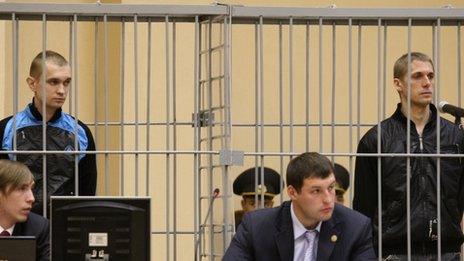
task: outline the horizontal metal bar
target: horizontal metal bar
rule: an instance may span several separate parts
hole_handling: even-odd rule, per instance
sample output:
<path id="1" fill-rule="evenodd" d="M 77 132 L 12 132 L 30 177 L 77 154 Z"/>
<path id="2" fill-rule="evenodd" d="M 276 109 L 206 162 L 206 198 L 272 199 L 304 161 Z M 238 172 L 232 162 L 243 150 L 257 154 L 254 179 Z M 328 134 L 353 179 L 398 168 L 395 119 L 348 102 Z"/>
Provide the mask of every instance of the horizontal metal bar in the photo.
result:
<path id="1" fill-rule="evenodd" d="M 224 48 L 224 44 L 220 44 L 220 45 L 215 46 L 209 49 L 203 50 L 200 52 L 200 55 L 207 54 L 211 53 L 209 52 L 219 51 L 223 49 Z"/>
<path id="2" fill-rule="evenodd" d="M 224 77 L 224 75 L 220 75 L 220 76 L 211 77 L 210 79 L 204 79 L 200 80 L 200 82 L 201 84 L 212 81 L 222 80 Z"/>
<path id="3" fill-rule="evenodd" d="M 321 125 L 317 123 L 305 124 L 307 123 L 295 123 L 291 124 L 285 123 L 282 124 L 278 123 L 264 123 L 262 126 L 267 127 L 291 127 L 289 126 L 296 127 L 317 127 L 321 126 L 326 127 L 330 127 L 334 126 L 339 127 L 347 127 L 354 126 L 367 127 L 371 127 L 377 125 L 377 123 L 363 123 L 361 124 L 351 125 L 348 123 L 336 123 L 333 125 L 330 123 L 324 123 Z M 235 123 L 231 125 L 234 127 L 250 127 L 261 126 L 261 125 L 261 124 L 243 123 Z M 216 126 L 219 123 L 215 122 Z"/>
<path id="4" fill-rule="evenodd" d="M 354 19 L 373 19 L 377 21 L 379 18 L 386 19 L 405 19 L 412 18 L 413 20 L 417 19 L 436 20 L 438 17 L 442 19 L 457 19 L 462 20 L 464 15 L 464 8 L 310 8 L 288 7 L 256 7 L 234 6 L 232 8 L 232 15 L 234 20 L 242 17 L 258 18 L 262 15 L 265 19 L 274 18 L 283 18 L 287 19 L 291 17 L 294 19 L 309 19 L 307 18 L 317 19 L 322 18 L 323 20 L 330 19 L 347 19 L 348 17 Z"/>
<path id="5" fill-rule="evenodd" d="M 121 151 L 117 150 L 107 150 L 105 151 L 0 151 L 0 154 L 69 154 L 73 155 L 74 154 L 162 154 L 160 155 L 169 154 L 198 154 L 219 155 L 221 151 L 205 151 L 183 150 L 143 150 L 138 151 L 130 150 Z M 353 153 L 336 152 L 332 153 L 319 153 L 326 156 L 342 156 L 351 157 L 355 156 L 370 157 L 400 157 L 421 158 L 425 157 L 436 158 L 459 158 L 464 157 L 464 154 L 436 154 L 392 153 Z M 298 156 L 302 152 L 244 152 L 244 156 Z M 223 167 L 218 165 L 214 165 L 211 167 Z M 210 167 L 201 167 L 205 169 Z"/>
<path id="6" fill-rule="evenodd" d="M 132 122 L 121 122 L 114 121 L 110 122 L 106 124 L 103 122 L 85 122 L 91 126 L 106 126 L 104 125 L 112 126 L 116 126 L 120 127 L 122 123 L 122 125 L 127 126 L 135 126 L 135 122 L 131 121 Z M 151 122 L 147 125 L 154 126 L 164 126 L 169 125 L 184 126 L 192 126 L 194 123 L 191 121 L 187 122 L 185 121 L 181 122 L 178 121 L 174 122 L 165 123 L 167 122 Z M 316 123 L 293 123 L 292 126 L 295 127 L 319 127 L 320 125 Z M 278 123 L 265 123 L 261 126 L 268 127 L 278 127 L 282 126 L 284 127 L 288 127 L 291 125 L 286 123 L 282 124 Z M 251 123 L 232 123 L 232 127 L 254 127 L 258 125 Z M 336 123 L 332 126 L 340 127 L 359 126 L 357 125 L 351 125 L 348 123 Z M 377 125 L 377 123 L 363 123 L 358 125 L 361 127 L 371 127 Z M 220 110 L 224 108 L 224 106 L 219 107 L 211 107 L 211 110 L 215 111 L 216 110 Z M 137 123 L 140 126 L 146 126 L 147 122 L 142 121 Z M 325 127 L 330 127 L 333 125 L 330 123 L 323 123 L 322 126 Z M 216 122 L 213 124 L 217 125 L 226 124 L 223 122 Z"/>
<path id="7" fill-rule="evenodd" d="M 19 18 L 23 15 L 38 15 L 47 14 L 47 20 L 53 19 L 53 16 L 63 17 L 76 15 L 81 19 L 83 17 L 108 16 L 108 20 L 112 20 L 112 17 L 127 17 L 129 22 L 136 14 L 138 19 L 144 17 L 164 17 L 169 14 L 170 18 L 177 17 L 193 17 L 199 15 L 210 15 L 214 16 L 223 15 L 227 15 L 228 11 L 226 6 L 218 5 L 163 5 L 133 4 L 129 5 L 121 4 L 103 4 L 99 3 L 89 4 L 62 4 L 40 3 L 0 3 L 0 14 L 8 14 L 15 13 Z"/>
<path id="8" fill-rule="evenodd" d="M 221 110 L 225 108 L 225 106 L 213 106 L 207 109 L 213 111 Z"/>
<path id="9" fill-rule="evenodd" d="M 204 257 L 211 257 L 209 256 L 216 257 L 223 257 L 224 255 L 225 254 L 210 253 L 204 252 L 206 253 L 202 253 L 201 256 Z"/>
<path id="10" fill-rule="evenodd" d="M 216 196 L 208 195 L 210 196 L 201 196 L 200 199 L 202 200 L 207 199 L 211 199 L 215 198 L 213 199 L 220 198 L 229 198 L 229 196 L 220 195 Z"/>
<path id="11" fill-rule="evenodd" d="M 328 157 L 330 156 L 345 157 L 372 157 L 376 158 L 377 157 L 384 158 L 395 157 L 418 158 L 426 157 L 437 158 L 460 158 L 464 156 L 464 154 L 418 154 L 410 153 L 412 154 L 402 153 L 395 154 L 393 153 L 355 153 L 343 152 L 323 153 L 319 153 Z M 278 157 L 285 156 L 298 156 L 303 152 L 244 152 L 244 156 L 274 156 Z"/>
<path id="12" fill-rule="evenodd" d="M 192 126 L 194 123 L 192 121 L 186 122 L 177 122 L 179 121 L 173 122 L 167 122 L 169 123 L 163 122 L 149 122 L 147 125 L 147 121 L 141 121 L 137 122 L 138 127 L 139 126 L 148 126 L 146 125 L 155 126 L 161 126 L 165 127 L 167 125 L 174 125 L 178 126 L 185 125 Z M 112 121 L 108 121 L 107 123 L 103 122 L 86 122 L 87 125 L 92 126 L 116 126 L 121 127 L 121 125 L 126 126 L 135 126 L 136 122 L 132 121 L 128 122 Z"/>
<path id="13" fill-rule="evenodd" d="M 194 235 L 195 233 L 195 231 L 167 231 L 169 232 L 163 231 L 152 231 L 151 234 L 154 235 L 163 235 L 170 234 L 174 234 L 191 235 L 189 234 Z"/>
<path id="14" fill-rule="evenodd" d="M 209 24 L 210 22 L 213 23 L 223 23 L 224 21 L 224 17 L 229 15 L 221 15 L 217 16 L 207 17 L 205 18 L 204 16 L 201 22 L 203 24 Z"/>
<path id="15" fill-rule="evenodd" d="M 464 8 L 348 8 L 308 8 L 286 7 L 258 7 L 232 6 L 232 23 L 253 24 L 262 16 L 265 24 L 282 22 L 286 23 L 291 16 L 294 24 L 309 24 L 317 24 L 320 17 L 326 25 L 334 24 L 347 25 L 350 17 L 353 24 L 373 25 L 378 26 L 377 22 L 379 18 L 390 26 L 399 25 L 407 25 L 408 18 L 412 18 L 412 25 L 430 25 L 436 22 L 437 17 L 441 19 L 441 25 L 457 25 L 457 21 L 464 21 Z M 46 13 L 48 21 L 68 21 L 76 14 L 79 21 L 94 21 L 96 17 L 107 15 L 108 21 L 120 21 L 122 17 L 128 22 L 132 21 L 135 14 L 139 22 L 147 21 L 150 17 L 152 22 L 163 22 L 165 16 L 169 15 L 171 21 L 188 22 L 194 22 L 196 16 L 200 17 L 202 21 L 222 22 L 222 17 L 229 15 L 228 6 L 222 5 L 160 5 L 138 4 L 103 4 L 99 3 L 79 4 L 24 3 L 0 3 L 0 19 L 9 20 L 13 12 L 19 20 L 41 20 L 42 15 Z"/>
<path id="16" fill-rule="evenodd" d="M 68 154 L 72 155 L 77 154 L 163 154 L 161 155 L 168 154 L 206 154 L 219 155 L 221 151 L 206 151 L 184 150 L 144 150 L 146 151 L 138 150 L 108 150 L 86 151 L 40 151 L 6 151 L 0 150 L 0 154 L 47 154 L 45 155 L 52 154 Z"/>
<path id="17" fill-rule="evenodd" d="M 200 142 L 211 140 L 215 140 L 224 138 L 225 137 L 227 136 L 223 135 L 213 135 L 213 136 L 200 139 Z"/>
<path id="18" fill-rule="evenodd" d="M 201 166 L 199 169 L 201 170 L 199 171 L 203 170 L 207 170 L 211 168 L 220 168 L 224 166 L 222 165 L 212 165 L 210 166 Z"/>
<path id="19" fill-rule="evenodd" d="M 208 223 L 200 225 L 200 227 L 222 227 L 220 228 L 224 227 L 224 224 L 220 223 L 206 224 Z"/>

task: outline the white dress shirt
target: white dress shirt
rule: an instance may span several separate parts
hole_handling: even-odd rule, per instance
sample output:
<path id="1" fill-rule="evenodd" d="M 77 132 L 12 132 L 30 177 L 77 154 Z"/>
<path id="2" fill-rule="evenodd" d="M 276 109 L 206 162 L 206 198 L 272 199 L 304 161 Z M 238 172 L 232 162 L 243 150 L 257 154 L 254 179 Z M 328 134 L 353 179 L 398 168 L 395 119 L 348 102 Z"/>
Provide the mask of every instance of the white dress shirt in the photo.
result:
<path id="1" fill-rule="evenodd" d="M 13 232 L 15 225 L 13 225 L 13 226 L 7 229 L 4 229 L 1 225 L 0 228 L 0 233 L 4 231 L 4 230 L 8 231 L 11 236 L 13 233 Z"/>
<path id="2" fill-rule="evenodd" d="M 293 203 L 291 203 L 291 216 L 293 225 L 294 239 L 294 256 L 293 260 L 296 261 L 303 261 L 305 257 L 306 238 L 305 235 L 306 231 L 308 231 L 301 223 L 296 216 L 294 212 L 293 205 Z M 317 257 L 317 251 L 319 235 L 320 230 L 322 222 L 319 222 L 315 229 L 313 229 L 317 231 L 317 235 L 315 239 L 314 246 L 314 257 Z"/>

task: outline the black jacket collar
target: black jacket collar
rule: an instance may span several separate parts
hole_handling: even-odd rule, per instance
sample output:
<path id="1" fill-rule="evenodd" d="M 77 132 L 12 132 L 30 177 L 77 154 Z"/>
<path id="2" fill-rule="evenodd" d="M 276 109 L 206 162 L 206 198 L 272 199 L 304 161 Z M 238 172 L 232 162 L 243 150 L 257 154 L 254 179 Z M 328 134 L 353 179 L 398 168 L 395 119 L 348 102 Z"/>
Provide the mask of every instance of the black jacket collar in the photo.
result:
<path id="1" fill-rule="evenodd" d="M 42 121 L 42 119 L 43 119 L 41 114 L 35 106 L 34 99 L 33 97 L 32 104 L 31 102 L 28 106 L 32 114 L 37 121 Z M 58 109 L 57 109 L 52 117 L 49 121 L 50 122 L 54 122 L 60 118 L 61 116 L 62 109 L 60 108 Z"/>
<path id="2" fill-rule="evenodd" d="M 397 107 L 397 108 L 392 116 L 392 118 L 393 118 L 405 124 L 407 123 L 407 117 L 402 113 L 401 108 L 402 104 L 398 102 Z M 436 107 L 432 104 L 429 104 L 430 112 L 431 112 L 429 118 L 427 125 L 428 125 L 431 123 L 435 123 L 436 121 L 437 111 Z M 414 124 L 411 120 L 411 126 L 414 126 Z"/>

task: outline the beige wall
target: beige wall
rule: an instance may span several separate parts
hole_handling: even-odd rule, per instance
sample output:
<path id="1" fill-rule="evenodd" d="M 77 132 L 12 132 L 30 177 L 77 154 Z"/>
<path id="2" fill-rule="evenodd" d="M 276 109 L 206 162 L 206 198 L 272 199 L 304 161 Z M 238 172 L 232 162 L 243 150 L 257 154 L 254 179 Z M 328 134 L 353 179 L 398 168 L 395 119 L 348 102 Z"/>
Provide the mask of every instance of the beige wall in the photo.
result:
<path id="1" fill-rule="evenodd" d="M 138 24 L 138 100 L 135 99 L 134 54 L 134 23 L 125 23 L 125 43 L 120 42 L 121 24 L 110 23 L 108 27 L 108 71 L 109 121 L 119 122 L 123 117 L 126 123 L 135 122 L 135 107 L 138 111 L 138 122 L 147 120 L 147 102 L 152 122 L 166 123 L 166 86 L 165 23 L 152 23 L 152 39 L 147 39 L 147 23 Z M 130 154 L 123 156 L 124 167 L 121 163 L 121 156 L 114 154 L 98 155 L 98 195 L 119 195 L 120 175 L 124 173 L 124 195 L 146 195 L 147 175 L 149 194 L 152 198 L 152 231 L 166 230 L 166 214 L 171 215 L 170 226 L 172 230 L 174 213 L 178 231 L 193 230 L 193 158 L 192 154 L 173 156 L 160 153 L 149 156 Z M 105 120 L 103 24 L 99 24 L 98 45 L 98 65 L 94 61 L 95 43 L 94 23 L 86 22 L 78 26 L 78 108 L 78 117 L 85 122 L 91 123 Z M 255 123 L 255 105 L 254 25 L 234 25 L 232 33 L 232 123 Z M 362 56 L 361 97 L 356 96 L 357 42 L 358 28 L 353 28 L 353 113 L 356 113 L 356 104 L 361 103 L 361 123 L 377 123 L 377 27 L 364 27 L 362 33 Z M 175 99 L 176 118 L 177 122 L 190 122 L 194 107 L 193 95 L 194 26 L 187 23 L 176 23 L 176 96 L 173 100 L 172 77 L 170 84 L 171 107 Z M 317 26 L 310 26 L 310 123 L 319 123 L 319 103 L 323 103 L 323 122 L 331 123 L 332 45 L 332 26 L 323 26 L 323 99 L 319 101 L 319 30 Z M 145 126 L 140 125 L 137 139 L 134 125 L 127 124 L 123 129 L 118 126 L 108 128 L 108 144 L 105 144 L 105 127 L 90 126 L 95 136 L 98 150 L 119 150 L 122 145 L 120 139 L 123 131 L 124 151 L 161 151 L 174 149 L 173 126 L 169 126 L 170 144 L 166 145 L 167 131 L 164 125 L 150 126 L 149 145 Z M 278 28 L 274 25 L 264 25 L 264 122 L 278 124 L 279 114 Z M 461 1 L 366 1 L 223 1 L 223 3 L 242 4 L 248 6 L 283 6 L 326 7 L 333 3 L 340 7 L 439 7 L 449 3 L 458 7 Z M 41 50 L 41 22 L 21 22 L 19 40 L 19 109 L 23 108 L 31 100 L 31 93 L 25 84 L 29 64 L 33 56 Z M 440 96 L 452 103 L 457 103 L 456 40 L 455 28 L 442 28 L 440 60 Z M 348 108 L 348 88 L 347 51 L 348 29 L 344 25 L 336 30 L 336 123 L 347 123 L 349 119 Z M 293 51 L 294 123 L 305 123 L 305 26 L 294 26 Z M 12 113 L 11 22 L 0 22 L 0 88 L 1 96 L 0 117 Z M 351 138 L 347 127 L 336 127 L 335 140 L 331 140 L 331 127 L 324 127 L 323 140 L 319 140 L 319 127 L 311 127 L 308 150 L 317 151 L 322 143 L 322 152 L 332 152 L 331 145 L 336 143 L 335 152 L 346 153 L 355 152 L 357 144 L 357 129 L 353 128 Z M 405 27 L 388 27 L 387 47 L 386 116 L 391 114 L 397 101 L 397 96 L 391 85 L 391 69 L 395 59 L 407 51 L 406 32 Z M 48 22 L 48 47 L 69 56 L 69 23 Z M 290 121 L 288 26 L 283 25 L 283 112 L 285 124 Z M 232 149 L 248 152 L 255 152 L 255 128 L 234 127 L 232 131 Z M 412 38 L 412 49 L 432 54 L 432 31 L 430 27 L 414 27 Z M 189 125 L 178 125 L 176 138 L 177 150 L 193 150 L 193 128 Z M 264 152 L 280 152 L 279 127 L 266 127 L 264 133 Z M 193 236 L 178 236 L 178 260 L 191 260 Z M 304 127 L 294 127 L 293 132 L 293 152 L 306 152 L 306 135 Z M 285 169 L 290 157 L 274 157 L 265 157 L 264 164 L 277 170 Z M 243 170 L 255 164 L 255 157 L 245 157 L 244 166 L 230 167 L 229 183 Z M 164 234 L 153 236 L 152 251 L 164 256 L 166 239 Z M 147 41 L 151 42 L 152 53 L 150 99 L 147 95 Z M 125 44 L 124 67 L 124 96 L 120 98 L 120 49 Z M 283 152 L 290 152 L 290 128 L 283 130 Z M 217 200 L 214 207 L 216 223 L 222 223 L 222 200 Z M 222 172 L 215 168 L 212 187 L 222 186 Z M 207 171 L 202 171 L 203 196 L 209 193 Z M 171 1 L 169 4 L 210 4 L 211 1 L 190 1 Z M 161 4 L 167 1 L 127 1 L 117 1 L 125 4 L 142 3 Z M 221 57 L 214 56 L 215 73 L 221 72 Z M 335 157 L 335 161 L 349 167 L 350 157 Z M 99 71 L 97 93 L 95 97 L 94 75 L 96 65 Z M 214 92 L 214 102 L 219 105 L 221 92 Z M 233 197 L 234 208 L 240 208 L 239 198 Z M 222 145 L 216 140 L 212 150 L 218 150 Z M 208 165 L 207 156 L 202 156 L 202 165 Z M 203 200 L 203 219 L 208 203 Z M 218 165 L 218 156 L 213 156 L 213 164 Z M 70 1 L 65 2 L 91 3 L 95 1 Z M 170 55 L 170 73 L 173 74 L 172 59 Z M 220 126 L 215 126 L 214 133 L 220 133 Z M 222 119 L 219 112 L 215 115 L 218 122 Z M 368 129 L 364 127 L 359 129 L 361 135 Z M 202 137 L 206 137 L 206 128 L 202 128 Z M 172 25 L 170 25 L 170 41 L 172 41 Z M 178 208 L 173 209 L 175 196 Z M 221 41 L 215 32 L 215 42 Z M 177 191 L 173 190 L 175 176 Z M 119 113 L 122 105 L 125 114 Z M 167 209 L 167 197 L 171 208 Z M 352 121 L 358 120 L 355 114 Z"/>

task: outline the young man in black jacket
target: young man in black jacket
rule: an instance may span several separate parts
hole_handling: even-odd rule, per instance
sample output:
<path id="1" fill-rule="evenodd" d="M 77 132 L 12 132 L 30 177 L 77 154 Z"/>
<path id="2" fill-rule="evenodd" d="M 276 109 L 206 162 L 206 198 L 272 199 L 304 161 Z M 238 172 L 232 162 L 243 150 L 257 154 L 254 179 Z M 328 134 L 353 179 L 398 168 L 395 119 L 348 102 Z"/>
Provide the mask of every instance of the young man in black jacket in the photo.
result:
<path id="1" fill-rule="evenodd" d="M 91 151 L 96 150 L 92 134 L 87 126 L 80 121 L 76 121 L 71 115 L 63 112 L 61 108 L 66 100 L 69 91 L 71 80 L 71 67 L 64 57 L 53 51 L 45 51 L 45 68 L 42 68 L 42 53 L 38 54 L 32 61 L 30 69 L 30 75 L 26 80 L 29 87 L 34 94 L 32 102 L 22 111 L 13 116 L 8 117 L 0 121 L 0 141 L 2 150 L 11 151 L 15 149 L 20 151 L 43 150 L 43 140 L 42 136 L 43 130 L 42 122 L 44 117 L 46 122 L 46 150 L 50 151 Z M 50 195 L 60 195 L 64 196 L 75 195 L 95 195 L 97 171 L 96 166 L 95 154 L 80 154 L 76 157 L 72 154 L 46 154 L 47 199 Z M 7 158 L 25 163 L 33 173 L 36 184 L 34 191 L 36 203 L 31 210 L 36 213 L 42 214 L 43 208 L 43 185 L 44 179 L 42 154 L 0 154 L 0 158 Z M 79 189 L 75 192 L 75 175 L 78 175 Z M 78 173 L 75 173 L 75 160 L 78 160 Z M 42 77 L 45 77 L 45 85 L 42 84 Z"/>
<path id="2" fill-rule="evenodd" d="M 407 260 L 407 168 L 410 167 L 410 207 L 411 249 L 413 260 L 436 260 L 438 245 L 438 230 L 441 229 L 441 240 L 442 260 L 459 260 L 460 247 L 464 240 L 460 224 L 463 215 L 464 199 L 464 179 L 462 159 L 457 157 L 419 157 L 412 155 L 408 165 L 408 158 L 403 156 L 380 157 L 380 173 L 378 172 L 378 157 L 357 156 L 355 171 L 355 190 L 353 208 L 372 218 L 374 229 L 374 243 L 378 245 L 378 178 L 381 177 L 382 207 L 381 212 L 382 254 L 389 260 Z M 463 132 L 454 124 L 447 120 L 437 116 L 437 109 L 432 103 L 434 95 L 434 66 L 430 58 L 425 54 L 414 52 L 410 54 L 410 72 L 408 76 L 408 53 L 401 56 L 394 65 L 394 86 L 401 98 L 394 115 L 380 123 L 381 138 L 380 143 L 381 151 L 378 151 L 378 135 L 379 127 L 375 126 L 366 133 L 358 145 L 358 153 L 383 153 L 404 154 L 409 152 L 413 154 L 436 154 L 439 145 L 439 154 L 461 154 L 464 150 L 464 141 Z M 440 185 L 441 228 L 437 228 L 438 221 L 437 186 Z M 410 118 L 409 151 L 407 147 L 407 122 Z M 440 175 L 440 182 L 436 181 L 438 170 Z M 437 147 L 437 133 L 439 133 L 439 142 Z"/>

